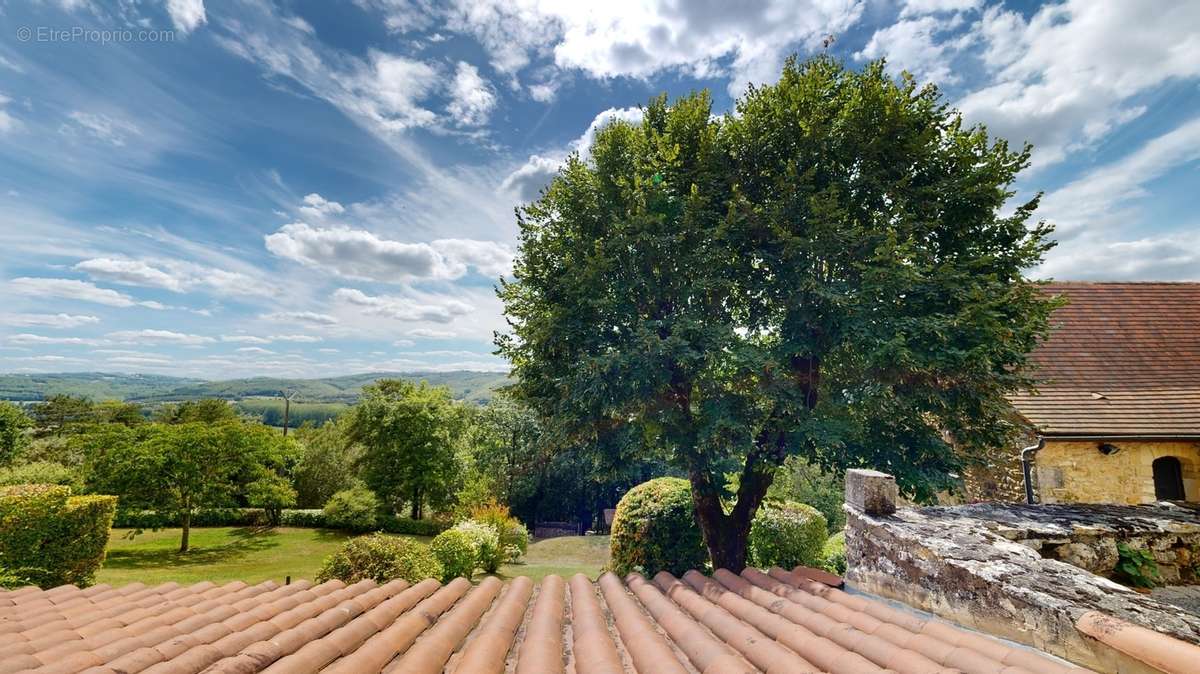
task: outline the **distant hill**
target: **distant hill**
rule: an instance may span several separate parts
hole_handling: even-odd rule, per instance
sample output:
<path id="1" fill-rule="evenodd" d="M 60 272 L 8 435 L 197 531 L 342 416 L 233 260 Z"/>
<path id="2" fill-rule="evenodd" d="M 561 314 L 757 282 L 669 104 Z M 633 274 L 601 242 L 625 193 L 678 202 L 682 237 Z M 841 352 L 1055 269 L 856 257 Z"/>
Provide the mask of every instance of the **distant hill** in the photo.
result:
<path id="1" fill-rule="evenodd" d="M 83 395 L 94 400 L 116 399 L 144 403 L 174 402 L 204 398 L 218 398 L 235 401 L 278 397 L 283 390 L 296 393 L 294 401 L 314 403 L 354 403 L 365 385 L 384 378 L 400 378 L 426 381 L 431 384 L 448 386 L 457 399 L 483 404 L 491 399 L 496 389 L 507 383 L 507 375 L 501 373 L 466 371 L 432 373 L 409 372 L 369 373 L 318 379 L 293 379 L 262 377 L 216 381 L 154 375 L 137 375 L 100 373 L 0 374 L 0 399 L 19 401 L 36 401 L 55 394 Z"/>

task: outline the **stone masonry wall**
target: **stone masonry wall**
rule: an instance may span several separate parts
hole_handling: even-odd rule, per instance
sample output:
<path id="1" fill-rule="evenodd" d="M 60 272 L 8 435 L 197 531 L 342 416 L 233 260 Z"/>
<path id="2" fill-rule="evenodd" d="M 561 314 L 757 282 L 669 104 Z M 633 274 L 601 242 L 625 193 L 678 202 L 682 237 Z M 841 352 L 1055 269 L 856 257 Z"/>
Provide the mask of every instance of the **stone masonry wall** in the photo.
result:
<path id="1" fill-rule="evenodd" d="M 1186 501 L 1200 501 L 1200 443 L 1183 441 L 1111 441 L 1121 449 L 1117 453 L 1107 456 L 1098 452 L 1098 441 L 1070 441 L 1047 438 L 1045 447 L 1035 455 L 1036 477 L 1039 501 L 1043 503 L 1104 503 L 1137 504 L 1155 502 L 1152 465 L 1154 459 L 1166 456 L 1175 456 L 1181 460 Z"/>

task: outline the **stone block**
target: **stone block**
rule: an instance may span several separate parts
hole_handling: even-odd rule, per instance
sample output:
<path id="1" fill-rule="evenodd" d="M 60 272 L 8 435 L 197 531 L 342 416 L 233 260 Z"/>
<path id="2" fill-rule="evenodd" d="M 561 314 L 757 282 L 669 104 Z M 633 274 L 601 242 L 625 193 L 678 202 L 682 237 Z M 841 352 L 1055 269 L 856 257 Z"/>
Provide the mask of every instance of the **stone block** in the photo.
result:
<path id="1" fill-rule="evenodd" d="M 847 471 L 846 480 L 845 503 L 852 508 L 869 515 L 887 515 L 895 512 L 898 495 L 898 488 L 893 476 L 878 471 L 861 469 L 852 469 Z"/>

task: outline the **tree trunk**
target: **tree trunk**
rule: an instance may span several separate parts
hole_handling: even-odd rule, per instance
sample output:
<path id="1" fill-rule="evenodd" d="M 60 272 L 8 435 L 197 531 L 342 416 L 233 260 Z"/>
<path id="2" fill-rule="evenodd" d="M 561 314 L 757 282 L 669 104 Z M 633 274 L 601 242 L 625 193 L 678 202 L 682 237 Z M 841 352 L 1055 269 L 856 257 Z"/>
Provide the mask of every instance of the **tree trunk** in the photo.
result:
<path id="1" fill-rule="evenodd" d="M 189 548 L 189 542 L 190 528 L 192 516 L 191 508 L 189 507 L 183 511 L 182 520 L 182 531 L 181 542 L 179 552 L 184 553 L 188 552 Z"/>
<path id="2" fill-rule="evenodd" d="M 753 519 L 774 477 L 772 466 L 763 462 L 756 452 L 748 456 L 741 476 L 735 504 L 731 512 L 725 514 L 720 497 L 720 486 L 714 483 L 712 474 L 705 467 L 693 467 L 689 473 L 696 516 L 714 568 L 739 573 L 746 567 L 748 538 Z"/>
<path id="3" fill-rule="evenodd" d="M 410 517 L 414 520 L 419 520 L 421 517 L 421 501 L 419 488 L 414 487 L 412 491 L 412 497 L 410 505 Z"/>

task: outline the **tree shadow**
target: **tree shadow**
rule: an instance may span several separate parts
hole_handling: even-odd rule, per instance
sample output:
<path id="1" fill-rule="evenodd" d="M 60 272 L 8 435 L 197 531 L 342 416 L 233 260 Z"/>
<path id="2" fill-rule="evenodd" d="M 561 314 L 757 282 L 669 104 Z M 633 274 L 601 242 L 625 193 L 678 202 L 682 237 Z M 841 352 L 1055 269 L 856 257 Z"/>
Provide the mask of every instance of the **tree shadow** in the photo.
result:
<path id="1" fill-rule="evenodd" d="M 244 527 L 231 530 L 230 535 L 232 540 L 217 546 L 193 546 L 186 554 L 174 549 L 118 549 L 109 551 L 104 564 L 105 568 L 134 570 L 143 569 L 183 568 L 206 565 L 235 562 L 253 553 L 280 546 L 279 533 L 270 527 Z"/>

